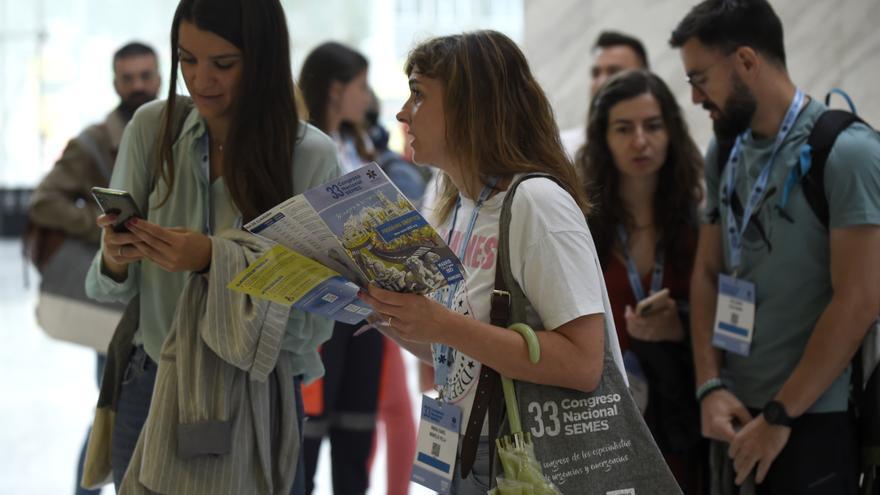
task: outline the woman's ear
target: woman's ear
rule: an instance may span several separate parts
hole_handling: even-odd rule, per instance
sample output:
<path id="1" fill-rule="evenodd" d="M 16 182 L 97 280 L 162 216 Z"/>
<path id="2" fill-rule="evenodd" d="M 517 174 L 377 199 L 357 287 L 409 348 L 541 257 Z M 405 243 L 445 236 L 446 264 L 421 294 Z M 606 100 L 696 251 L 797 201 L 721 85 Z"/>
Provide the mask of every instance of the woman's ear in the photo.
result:
<path id="1" fill-rule="evenodd" d="M 340 81 L 334 80 L 330 82 L 330 86 L 328 92 L 328 108 L 338 109 L 341 104 L 342 97 L 344 90 L 345 85 Z"/>

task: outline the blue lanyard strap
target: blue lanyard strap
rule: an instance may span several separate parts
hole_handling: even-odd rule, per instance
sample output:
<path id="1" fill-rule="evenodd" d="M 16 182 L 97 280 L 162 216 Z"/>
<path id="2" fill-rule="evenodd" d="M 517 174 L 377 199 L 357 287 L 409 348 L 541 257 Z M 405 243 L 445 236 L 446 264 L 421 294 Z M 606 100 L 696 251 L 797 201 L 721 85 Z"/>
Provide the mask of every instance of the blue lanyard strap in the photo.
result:
<path id="1" fill-rule="evenodd" d="M 496 188 L 499 177 L 490 177 L 480 194 L 471 215 L 463 238 L 457 254 L 460 260 L 464 260 L 480 210 L 485 202 Z M 450 347 L 442 344 L 432 344 L 434 360 L 435 376 L 435 386 L 440 387 L 447 383 L 449 371 L 452 364 L 453 352 Z M 453 309 L 454 300 L 459 288 L 463 281 L 459 281 L 455 284 L 446 288 L 447 294 L 445 302 L 440 292 L 436 293 L 435 300 L 442 303 L 448 308 Z M 446 242 L 450 245 L 452 236 L 456 223 L 461 204 L 460 195 L 456 203 Z"/>
<path id="2" fill-rule="evenodd" d="M 624 256 L 628 279 L 636 301 L 637 303 L 646 297 L 635 262 L 630 254 L 628 244 L 629 238 L 624 225 L 618 225 L 617 230 L 619 240 L 621 244 Z M 652 293 L 657 292 L 662 289 L 663 281 L 663 272 L 665 261 L 665 254 L 659 245 L 655 251 L 655 257 L 650 289 Z"/>
<path id="3" fill-rule="evenodd" d="M 741 265 L 742 249 L 742 238 L 747 228 L 751 218 L 764 196 L 778 151 L 792 128 L 806 95 L 798 88 L 777 135 L 768 161 L 761 171 L 752 189 L 746 202 L 741 224 L 737 223 L 732 206 L 732 197 L 735 192 L 735 180 L 740 162 L 739 156 L 743 140 L 750 131 L 746 131 L 737 138 L 729 157 L 726 167 L 729 171 L 726 184 L 723 189 L 722 194 L 728 207 L 725 235 L 728 242 L 731 266 L 735 273 Z"/>

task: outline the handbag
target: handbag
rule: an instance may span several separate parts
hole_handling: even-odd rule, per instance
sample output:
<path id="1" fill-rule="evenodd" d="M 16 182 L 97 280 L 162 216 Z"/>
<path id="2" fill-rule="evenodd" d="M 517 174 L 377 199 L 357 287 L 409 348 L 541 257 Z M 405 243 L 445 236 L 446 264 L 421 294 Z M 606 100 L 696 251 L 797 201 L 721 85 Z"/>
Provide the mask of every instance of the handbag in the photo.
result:
<path id="1" fill-rule="evenodd" d="M 90 244 L 68 236 L 42 268 L 39 294 L 36 309 L 37 322 L 47 335 L 56 339 L 92 348 L 101 353 L 105 353 L 116 326 L 121 317 L 124 305 L 118 303 L 102 304 L 88 298 L 85 292 L 84 282 L 97 248 Z"/>
<path id="2" fill-rule="evenodd" d="M 629 495 L 650 494 L 681 494 L 681 490 L 665 462 L 629 391 L 620 369 L 612 355 L 609 336 L 616 335 L 604 281 L 601 280 L 604 297 L 606 338 L 602 376 L 596 389 L 589 393 L 555 386 L 541 385 L 519 380 L 514 381 L 523 431 L 530 433 L 534 444 L 534 451 L 546 477 L 565 494 Z M 506 327 L 513 323 L 525 321 L 529 302 L 512 275 L 509 257 L 509 230 L 512 202 L 516 188 L 525 180 L 543 176 L 559 183 L 554 177 L 544 174 L 527 174 L 517 179 L 510 187 L 504 200 L 501 212 L 495 286 L 492 297 L 492 322 Z M 498 431 L 491 431 L 494 421 L 490 421 L 490 438 L 497 438 Z M 599 263 L 595 258 L 586 262 Z"/>
<path id="3" fill-rule="evenodd" d="M 87 297 L 84 286 L 86 275 L 99 246 L 73 237 L 61 231 L 32 223 L 28 228 L 25 238 L 25 253 L 38 269 L 41 275 L 36 311 L 37 322 L 46 334 L 55 339 L 89 347 L 101 353 L 105 353 L 117 324 L 121 318 L 124 305 L 117 303 L 100 303 Z M 104 177 L 109 181 L 112 165 L 94 140 L 86 131 L 77 136 L 76 141 L 98 167 Z"/>

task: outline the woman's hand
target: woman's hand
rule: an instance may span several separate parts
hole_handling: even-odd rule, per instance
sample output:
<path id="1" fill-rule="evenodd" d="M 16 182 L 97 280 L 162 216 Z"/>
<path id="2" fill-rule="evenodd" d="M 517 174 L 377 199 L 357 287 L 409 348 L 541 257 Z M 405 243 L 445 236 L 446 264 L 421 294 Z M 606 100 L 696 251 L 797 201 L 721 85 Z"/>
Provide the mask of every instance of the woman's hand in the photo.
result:
<path id="1" fill-rule="evenodd" d="M 684 330 L 677 309 L 676 301 L 668 296 L 659 300 L 651 307 L 655 308 L 648 314 L 644 316 L 637 315 L 630 306 L 626 306 L 624 314 L 629 335 L 640 340 L 655 342 L 664 341 L 681 342 L 684 338 Z"/>
<path id="2" fill-rule="evenodd" d="M 405 342 L 429 344 L 430 343 L 445 343 L 443 339 L 444 329 L 450 326 L 453 318 L 460 316 L 433 300 L 423 295 L 400 293 L 386 290 L 370 285 L 367 291 L 361 291 L 360 297 L 374 308 L 384 321 L 384 325 L 380 323 L 382 331 Z"/>
<path id="3" fill-rule="evenodd" d="M 116 281 L 123 281 L 126 277 L 128 264 L 143 259 L 143 255 L 136 245 L 140 240 L 130 232 L 117 232 L 112 228 L 117 220 L 117 215 L 105 215 L 98 216 L 96 223 L 103 230 L 102 251 L 102 261 L 105 269 Z"/>
<path id="4" fill-rule="evenodd" d="M 137 241 L 134 245 L 144 258 L 152 261 L 168 272 L 197 272 L 205 270 L 210 265 L 212 252 L 211 238 L 201 233 L 181 228 L 165 228 L 142 219 L 133 218 L 125 223 Z"/>

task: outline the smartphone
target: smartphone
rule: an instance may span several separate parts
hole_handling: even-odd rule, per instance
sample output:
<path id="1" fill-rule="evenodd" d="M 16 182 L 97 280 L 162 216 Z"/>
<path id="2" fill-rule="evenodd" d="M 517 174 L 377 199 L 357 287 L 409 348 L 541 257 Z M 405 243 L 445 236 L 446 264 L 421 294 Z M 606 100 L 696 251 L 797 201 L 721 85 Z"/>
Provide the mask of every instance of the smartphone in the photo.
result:
<path id="1" fill-rule="evenodd" d="M 117 215 L 117 220 L 113 227 L 116 232 L 124 232 L 128 230 L 125 226 L 125 222 L 134 217 L 143 218 L 143 217 L 133 197 L 127 191 L 98 187 L 92 187 L 90 191 L 103 213 L 108 215 L 113 214 Z"/>
<path id="2" fill-rule="evenodd" d="M 665 288 L 641 300 L 636 306 L 635 312 L 639 316 L 646 316 L 656 309 L 656 303 L 669 295 L 669 290 Z"/>

